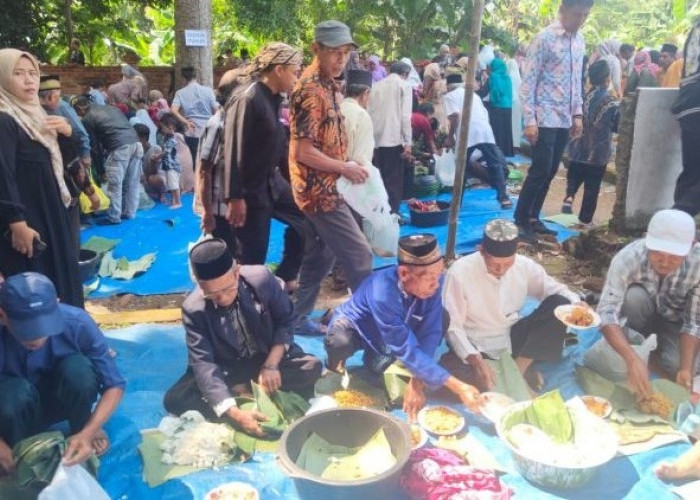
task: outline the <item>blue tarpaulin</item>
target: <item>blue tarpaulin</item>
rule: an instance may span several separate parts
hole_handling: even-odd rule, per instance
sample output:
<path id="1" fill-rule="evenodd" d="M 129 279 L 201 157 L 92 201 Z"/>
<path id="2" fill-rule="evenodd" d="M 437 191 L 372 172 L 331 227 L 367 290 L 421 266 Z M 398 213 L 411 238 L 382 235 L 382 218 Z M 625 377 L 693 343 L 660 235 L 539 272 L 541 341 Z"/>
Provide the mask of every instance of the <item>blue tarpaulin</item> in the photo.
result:
<path id="1" fill-rule="evenodd" d="M 114 250 L 114 258 L 125 257 L 129 260 L 135 260 L 150 252 L 156 252 L 156 259 L 151 268 L 143 274 L 131 280 L 117 280 L 110 278 L 101 278 L 99 289 L 91 293 L 90 298 L 100 298 L 126 293 L 139 295 L 162 294 L 184 292 L 192 288 L 187 263 L 187 253 L 188 243 L 195 241 L 200 237 L 199 219 L 192 211 L 192 194 L 185 194 L 183 198 L 183 209 L 173 210 L 159 203 L 151 210 L 139 211 L 136 219 L 125 221 L 121 224 L 112 226 L 91 226 L 83 230 L 81 237 L 83 242 L 94 236 L 121 240 Z M 492 189 L 471 189 L 464 192 L 462 208 L 458 220 L 456 239 L 456 254 L 464 254 L 473 252 L 481 238 L 485 222 L 497 217 L 512 219 L 512 210 L 501 210 Z M 268 255 L 268 262 L 279 262 L 282 256 L 284 225 L 273 220 Z M 424 232 L 435 233 L 443 249 L 447 239 L 447 225 L 427 228 L 420 228 L 407 225 L 401 227 L 401 236 Z M 562 241 L 576 233 L 555 224 L 547 223 L 551 228 L 558 230 L 558 239 Z M 374 269 L 394 263 L 395 259 L 374 258 Z M 402 204 L 402 213 L 408 220 L 409 214 L 405 204 Z M 449 200 L 450 194 L 442 194 L 438 199 Z"/>
<path id="2" fill-rule="evenodd" d="M 105 428 L 112 439 L 112 448 L 102 459 L 99 480 L 111 497 L 143 500 L 170 499 L 177 500 L 202 499 L 209 489 L 229 481 L 247 481 L 259 489 L 262 499 L 296 499 L 297 495 L 292 482 L 276 467 L 274 453 L 258 453 L 252 462 L 226 466 L 219 469 L 202 471 L 174 479 L 156 488 L 150 488 L 142 479 L 143 466 L 137 447 L 141 440 L 139 430 L 156 427 L 165 413 L 161 405 L 164 393 L 184 372 L 186 365 L 186 351 L 183 327 L 140 325 L 106 332 L 108 343 L 118 352 L 117 363 L 127 381 L 125 398 Z M 469 432 L 485 445 L 499 463 L 509 470 L 501 479 L 516 491 L 516 498 L 537 500 L 553 498 L 582 499 L 612 499 L 657 500 L 674 498 L 670 491 L 671 486 L 654 477 L 653 468 L 659 462 L 673 459 L 690 447 L 684 443 L 672 444 L 643 454 L 618 458 L 602 467 L 588 485 L 576 491 L 543 490 L 527 481 L 516 472 L 508 450 L 495 435 L 493 428 L 460 409 L 470 422 Z M 545 364 L 540 367 L 547 381 L 546 391 L 559 387 L 565 399 L 582 393 L 573 371 L 574 363 L 581 360 L 583 353 L 600 335 L 596 330 L 580 333 L 578 345 L 566 348 L 563 361 L 555 364 Z M 323 358 L 322 338 L 296 338 L 306 351 Z M 357 354 L 348 365 L 359 364 L 361 359 Z M 397 416 L 404 418 L 402 411 L 394 411 Z"/>

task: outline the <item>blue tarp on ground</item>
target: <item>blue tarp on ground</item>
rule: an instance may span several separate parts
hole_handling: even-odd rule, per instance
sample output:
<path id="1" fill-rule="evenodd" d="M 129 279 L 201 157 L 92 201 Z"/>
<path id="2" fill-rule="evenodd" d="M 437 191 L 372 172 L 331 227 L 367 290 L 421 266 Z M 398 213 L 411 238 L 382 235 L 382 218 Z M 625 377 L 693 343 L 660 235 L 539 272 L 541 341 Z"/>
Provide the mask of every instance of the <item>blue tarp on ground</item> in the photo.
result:
<path id="1" fill-rule="evenodd" d="M 199 218 L 191 211 L 192 195 L 187 193 L 183 198 L 183 209 L 173 210 L 159 203 L 151 210 L 139 211 L 136 219 L 127 221 L 115 226 L 91 226 L 83 230 L 81 237 L 83 242 L 93 236 L 122 240 L 114 251 L 115 258 L 125 257 L 130 260 L 135 260 L 147 253 L 157 252 L 156 260 L 147 272 L 128 281 L 102 278 L 98 289 L 91 294 L 90 298 L 106 297 L 126 293 L 143 295 L 185 292 L 192 287 L 187 264 L 187 248 L 189 243 L 197 240 L 200 235 Z M 497 217 L 512 219 L 512 210 L 501 210 L 492 189 L 470 189 L 465 192 L 457 226 L 456 254 L 464 254 L 473 252 L 481 238 L 485 222 Z M 273 220 L 268 256 L 268 262 L 279 262 L 282 253 L 284 225 Z M 401 235 L 408 235 L 426 231 L 435 233 L 443 249 L 447 239 L 447 225 L 428 228 L 419 228 L 408 225 L 401 227 Z M 546 224 L 559 231 L 558 238 L 562 241 L 576 233 L 554 224 Z M 394 263 L 395 259 L 374 258 L 374 268 Z M 402 207 L 402 215 L 409 218 L 405 203 Z M 438 199 L 449 200 L 450 194 L 442 194 Z"/>
<path id="2" fill-rule="evenodd" d="M 142 462 L 136 447 L 140 441 L 140 430 L 157 426 L 163 415 L 162 400 L 164 393 L 184 372 L 186 364 L 186 351 L 183 328 L 148 325 L 141 325 L 107 332 L 108 344 L 118 351 L 117 363 L 127 381 L 127 391 L 122 403 L 106 428 L 112 440 L 112 449 L 103 457 L 100 469 L 100 481 L 111 497 L 145 500 L 168 499 L 178 500 L 201 499 L 208 490 L 222 483 L 236 480 L 252 483 L 260 490 L 262 499 L 295 499 L 297 495 L 292 482 L 276 467 L 273 453 L 257 454 L 252 462 L 198 472 L 172 480 L 152 490 L 142 479 Z M 492 427 L 484 425 L 462 410 L 469 420 L 471 433 L 487 447 L 498 461 L 512 472 L 503 476 L 503 480 L 515 490 L 517 499 L 534 499 L 562 498 L 588 500 L 593 499 L 611 499 L 657 500 L 674 498 L 670 491 L 671 486 L 660 481 L 652 473 L 657 462 L 673 459 L 689 448 L 689 444 L 673 444 L 643 454 L 615 459 L 601 469 L 587 486 L 575 491 L 545 491 L 533 485 L 516 473 L 508 451 L 495 435 Z M 584 351 L 600 336 L 596 330 L 581 333 L 579 345 L 566 348 L 563 362 L 541 366 L 547 381 L 547 391 L 558 387 L 566 399 L 582 392 L 573 373 L 574 363 L 580 360 Z M 297 338 L 307 352 L 323 357 L 322 338 Z M 359 354 L 348 365 L 360 364 Z M 396 416 L 404 417 L 401 411 L 395 411 Z"/>

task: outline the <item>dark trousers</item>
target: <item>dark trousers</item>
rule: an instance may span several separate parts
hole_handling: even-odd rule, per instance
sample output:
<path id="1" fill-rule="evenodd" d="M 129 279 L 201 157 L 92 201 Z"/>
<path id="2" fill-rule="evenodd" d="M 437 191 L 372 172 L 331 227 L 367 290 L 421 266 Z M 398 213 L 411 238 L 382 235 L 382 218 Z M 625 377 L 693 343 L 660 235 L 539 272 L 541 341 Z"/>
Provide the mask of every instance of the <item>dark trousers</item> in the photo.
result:
<path id="1" fill-rule="evenodd" d="M 399 145 L 394 147 L 381 147 L 375 149 L 373 159 L 375 165 L 379 170 L 387 193 L 392 213 L 398 213 L 399 207 L 403 196 L 404 176 L 404 160 L 401 156 L 403 152 L 403 146 Z"/>
<path id="2" fill-rule="evenodd" d="M 244 226 L 234 230 L 241 247 L 241 264 L 262 264 L 266 261 L 269 243 L 271 220 L 273 218 L 291 227 L 291 231 L 285 233 L 285 245 L 282 260 L 275 274 L 285 281 L 297 280 L 303 256 L 304 245 L 302 234 L 308 234 L 307 223 L 304 216 L 293 200 L 291 192 L 287 190 L 281 193 L 277 200 L 273 200 L 271 205 L 266 207 L 248 207 Z"/>
<path id="3" fill-rule="evenodd" d="M 324 340 L 324 345 L 327 355 L 327 366 L 334 370 L 338 365 L 338 363 L 343 362 L 359 350 L 364 350 L 363 357 L 363 364 L 373 372 L 377 374 L 381 374 L 393 363 L 394 359 L 387 348 L 384 348 L 382 353 L 378 353 L 371 347 L 367 345 L 353 325 L 349 320 L 343 317 L 335 317 L 331 322 L 326 333 Z"/>
<path id="4" fill-rule="evenodd" d="M 298 352 L 285 356 L 279 365 L 282 382 L 281 390 L 295 392 L 305 397 L 313 397 L 313 387 L 321 374 L 322 368 L 321 362 L 313 356 L 307 354 L 297 348 Z M 207 420 L 214 421 L 218 419 L 210 404 L 204 398 L 197 385 L 192 369 L 188 367 L 186 372 L 167 392 L 164 397 L 164 406 L 167 411 L 178 416 L 189 410 L 195 410 L 201 413 Z M 240 360 L 236 366 L 221 367 L 226 383 L 229 387 L 239 384 L 247 384 L 252 380 L 256 381 L 261 367 L 266 359 L 266 355 L 257 355 L 251 358 Z"/>
<path id="5" fill-rule="evenodd" d="M 512 326 L 510 332 L 513 357 L 522 357 L 538 361 L 553 362 L 561 360 L 566 331 L 566 326 L 555 317 L 553 311 L 557 306 L 571 303 L 568 299 L 559 295 L 553 295 L 548 297 L 529 315 L 521 319 Z M 440 364 L 454 376 L 465 382 L 473 384 L 477 382 L 477 377 L 471 366 L 459 358 L 451 350 L 441 357 Z"/>
<path id="6" fill-rule="evenodd" d="M 99 389 L 98 376 L 87 357 L 77 354 L 63 359 L 35 384 L 24 378 L 2 375 L 0 379 L 0 437 L 10 446 L 14 446 L 18 441 L 42 431 L 49 425 L 64 420 L 68 420 L 71 434 L 78 432 L 85 426 L 91 414 L 92 405 L 96 401 Z"/>
<path id="7" fill-rule="evenodd" d="M 68 207 L 69 226 L 71 237 L 76 247 L 76 251 L 79 255 L 80 249 L 80 204 L 76 202 L 76 204 Z"/>
<path id="8" fill-rule="evenodd" d="M 584 185 L 584 191 L 583 198 L 579 215 L 579 220 L 584 223 L 590 223 L 597 207 L 598 196 L 603 177 L 606 169 L 606 165 L 593 165 L 571 161 L 567 172 L 567 187 L 566 196 L 573 199 L 582 184 Z"/>
<path id="9" fill-rule="evenodd" d="M 230 251 L 236 258 L 240 258 L 240 246 L 236 238 L 236 235 L 233 227 L 224 216 L 215 216 L 215 226 L 211 234 L 216 238 L 219 238 L 225 241 Z"/>
<path id="10" fill-rule="evenodd" d="M 197 158 L 197 153 L 198 149 L 199 139 L 200 138 L 196 137 L 185 136 L 185 141 L 190 151 L 192 156 L 193 162 L 196 162 Z"/>
<path id="11" fill-rule="evenodd" d="M 682 171 L 677 180 L 674 195 L 674 208 L 685 211 L 693 217 L 700 212 L 700 113 L 696 113 L 680 120 L 682 156 Z"/>
<path id="12" fill-rule="evenodd" d="M 475 150 L 479 150 L 482 155 L 479 161 L 486 165 L 486 171 L 489 184 L 496 190 L 498 201 L 504 201 L 509 199 L 506 189 L 505 171 L 507 170 L 507 165 L 505 157 L 499 147 L 495 144 L 482 143 L 468 148 L 467 155 L 467 162 Z"/>
<path id="13" fill-rule="evenodd" d="M 533 152 L 532 162 L 522 188 L 515 211 L 515 222 L 520 225 L 527 225 L 531 219 L 539 219 L 541 210 L 552 180 L 556 174 L 564 151 L 569 140 L 569 129 L 561 128 L 547 128 L 539 127 L 537 144 L 532 148 Z"/>

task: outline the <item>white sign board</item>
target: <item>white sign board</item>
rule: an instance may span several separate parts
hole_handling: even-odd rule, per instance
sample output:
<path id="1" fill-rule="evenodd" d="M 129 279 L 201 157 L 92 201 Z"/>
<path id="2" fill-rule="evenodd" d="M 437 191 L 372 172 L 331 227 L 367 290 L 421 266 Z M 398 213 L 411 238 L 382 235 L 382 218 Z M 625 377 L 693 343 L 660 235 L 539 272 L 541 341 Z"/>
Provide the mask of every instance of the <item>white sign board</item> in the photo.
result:
<path id="1" fill-rule="evenodd" d="M 208 38 L 206 30 L 185 30 L 185 45 L 192 47 L 204 47 L 208 46 Z"/>

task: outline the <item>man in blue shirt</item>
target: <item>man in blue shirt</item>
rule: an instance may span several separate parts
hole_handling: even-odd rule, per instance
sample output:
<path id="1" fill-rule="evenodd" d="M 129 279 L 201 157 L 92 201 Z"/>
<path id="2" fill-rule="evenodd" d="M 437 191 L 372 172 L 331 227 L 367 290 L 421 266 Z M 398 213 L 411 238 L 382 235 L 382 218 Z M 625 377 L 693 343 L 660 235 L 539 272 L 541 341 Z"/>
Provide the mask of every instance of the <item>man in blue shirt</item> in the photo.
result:
<path id="1" fill-rule="evenodd" d="M 338 307 L 329 327 L 325 340 L 329 369 L 343 372 L 346 359 L 358 350 L 364 349 L 363 363 L 374 373 L 380 374 L 398 359 L 413 375 L 404 394 L 403 408 L 411 421 L 415 420 L 417 413 L 425 404 L 425 385 L 434 390 L 443 386 L 459 397 L 460 401 L 475 411 L 480 403 L 479 390 L 459 380 L 438 364 L 433 356 L 443 337 L 443 312 L 441 296 L 443 259 L 435 237 L 429 233 L 404 237 L 399 242 L 398 265 L 377 271 L 366 278 L 348 301 Z"/>
<path id="2" fill-rule="evenodd" d="M 110 443 L 102 427 L 114 411 L 123 395 L 125 383 L 108 351 L 104 336 L 85 310 L 59 303 L 53 283 L 46 276 L 32 272 L 25 272 L 11 277 L 0 284 L 0 474 L 13 472 L 14 466 L 12 447 L 21 440 L 45 430 L 50 424 L 65 420 L 69 423 L 71 435 L 64 456 L 64 464 L 71 465 L 81 463 L 94 454 L 100 455 L 107 451 Z M 103 393 L 93 411 L 99 393 Z"/>

